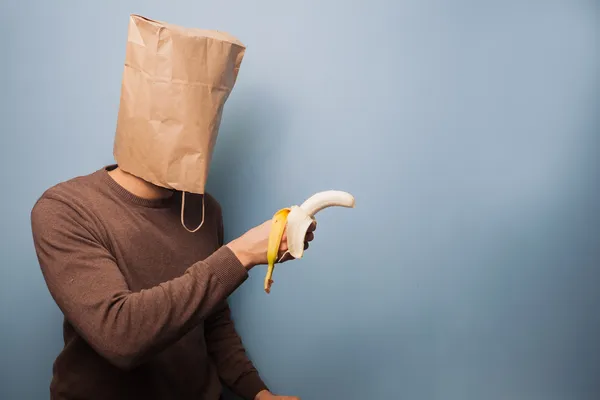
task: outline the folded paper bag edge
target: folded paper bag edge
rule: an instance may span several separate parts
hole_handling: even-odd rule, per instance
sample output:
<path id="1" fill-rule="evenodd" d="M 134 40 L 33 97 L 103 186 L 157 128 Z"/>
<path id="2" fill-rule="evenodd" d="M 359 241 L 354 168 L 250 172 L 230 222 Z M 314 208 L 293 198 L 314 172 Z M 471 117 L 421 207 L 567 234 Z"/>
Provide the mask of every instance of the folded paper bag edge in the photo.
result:
<path id="1" fill-rule="evenodd" d="M 195 28 L 171 23 L 161 20 L 151 18 L 138 14 L 132 13 L 134 14 L 130 14 L 130 19 L 134 21 L 138 18 L 159 28 L 163 27 L 174 31 L 180 33 L 193 34 L 190 36 L 203 36 L 215 40 L 226 42 L 240 47 L 244 49 L 248 47 L 235 36 L 228 32 L 219 30 Z"/>

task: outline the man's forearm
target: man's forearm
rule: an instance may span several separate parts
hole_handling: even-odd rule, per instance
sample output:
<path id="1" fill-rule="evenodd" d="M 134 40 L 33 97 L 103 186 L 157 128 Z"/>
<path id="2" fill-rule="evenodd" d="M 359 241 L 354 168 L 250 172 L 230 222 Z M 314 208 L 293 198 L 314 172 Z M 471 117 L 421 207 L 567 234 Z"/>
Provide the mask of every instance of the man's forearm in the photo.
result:
<path id="1" fill-rule="evenodd" d="M 65 203 L 47 199 L 39 202 L 32 214 L 33 238 L 41 269 L 51 294 L 69 322 L 96 351 L 112 363 L 122 368 L 130 368 L 174 342 L 214 311 L 215 307 L 227 298 L 248 276 L 247 271 L 230 249 L 221 247 L 206 259 L 191 266 L 184 275 L 139 292 L 132 292 L 113 256 L 105 246 L 77 220 L 78 214 Z"/>
<path id="2" fill-rule="evenodd" d="M 205 321 L 205 338 L 210 356 L 214 360 L 220 377 L 229 388 L 238 395 L 249 400 L 253 400 L 257 394 L 267 388 L 253 364 L 247 356 L 245 349 L 239 336 L 235 328 L 231 315 L 231 311 L 227 303 L 223 302 L 219 309 Z"/>
<path id="3" fill-rule="evenodd" d="M 96 333 L 88 333 L 93 343 L 108 360 L 121 367 L 127 369 L 137 365 L 179 339 L 214 311 L 217 305 L 226 299 L 246 278 L 246 274 L 233 255 L 228 253 L 226 249 L 221 249 L 206 260 L 197 263 L 190 267 L 183 276 L 142 291 L 129 294 L 114 302 L 107 310 L 105 322 Z M 113 351 L 108 343 L 118 343 L 118 351 Z"/>

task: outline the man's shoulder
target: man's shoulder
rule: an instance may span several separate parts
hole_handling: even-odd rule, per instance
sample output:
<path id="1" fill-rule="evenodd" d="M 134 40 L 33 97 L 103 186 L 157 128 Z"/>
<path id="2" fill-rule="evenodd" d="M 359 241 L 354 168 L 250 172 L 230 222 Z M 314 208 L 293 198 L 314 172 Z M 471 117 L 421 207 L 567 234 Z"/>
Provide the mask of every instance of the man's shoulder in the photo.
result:
<path id="1" fill-rule="evenodd" d="M 99 175 L 102 170 L 97 170 L 90 173 L 73 177 L 55 184 L 44 191 L 38 200 L 45 199 L 65 200 L 68 201 L 85 197 L 91 195 L 101 187 L 100 182 Z"/>
<path id="2" fill-rule="evenodd" d="M 217 200 L 215 196 L 208 192 L 204 192 L 204 197 L 205 205 L 207 209 L 216 211 L 219 215 L 222 211 L 221 206 L 219 201 Z"/>
<path id="3" fill-rule="evenodd" d="M 79 206 L 84 206 L 98 196 L 101 190 L 101 183 L 99 177 L 101 170 L 96 171 L 83 175 L 76 176 L 65 180 L 55 184 L 43 191 L 36 201 L 32 209 L 32 214 L 44 205 L 45 210 L 49 207 L 60 208 L 71 208 Z"/>

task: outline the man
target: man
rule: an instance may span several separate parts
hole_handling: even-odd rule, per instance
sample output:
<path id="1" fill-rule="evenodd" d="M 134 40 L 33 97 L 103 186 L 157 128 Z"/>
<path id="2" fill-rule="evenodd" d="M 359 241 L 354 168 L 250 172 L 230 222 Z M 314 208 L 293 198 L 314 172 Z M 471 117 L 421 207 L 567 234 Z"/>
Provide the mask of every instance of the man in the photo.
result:
<path id="1" fill-rule="evenodd" d="M 190 32 L 174 26 L 132 15 L 129 36 L 128 51 L 115 145 L 116 164 L 56 185 L 45 192 L 34 206 L 31 216 L 34 242 L 43 275 L 52 296 L 64 315 L 64 348 L 55 361 L 50 391 L 52 399 L 118 400 L 137 399 L 218 400 L 222 394 L 222 382 L 242 398 L 250 400 L 298 399 L 272 395 L 248 358 L 231 318 L 227 297 L 247 279 L 248 271 L 258 264 L 265 264 L 270 226 L 269 220 L 228 243 L 224 243 L 223 220 L 219 203 L 203 190 L 207 161 L 210 157 L 225 96 L 218 98 L 210 86 L 231 87 L 241 60 L 242 46 L 215 33 Z M 182 79 L 162 80 L 147 73 L 141 63 L 166 54 L 155 45 L 160 40 L 170 40 L 181 53 L 168 56 L 180 62 L 190 55 L 207 58 L 201 63 L 215 80 L 187 86 L 183 92 L 176 92 L 179 86 L 169 87 L 170 99 L 159 98 L 150 108 L 169 121 L 177 120 L 180 125 L 176 137 L 169 137 L 145 114 L 158 84 L 181 85 Z M 184 115 L 195 100 L 202 99 L 205 92 L 212 96 L 214 116 L 205 104 L 200 117 Z M 135 81 L 135 89 L 144 92 L 143 98 L 136 97 L 130 84 Z M 210 44 L 197 53 L 193 51 L 203 40 Z M 307 234 L 305 247 L 313 238 L 314 225 Z M 195 160 L 187 167 L 173 159 Z M 198 128 L 207 115 L 214 122 Z M 282 256 L 288 247 L 284 236 L 280 250 Z M 176 109 L 163 104 L 177 102 Z"/>

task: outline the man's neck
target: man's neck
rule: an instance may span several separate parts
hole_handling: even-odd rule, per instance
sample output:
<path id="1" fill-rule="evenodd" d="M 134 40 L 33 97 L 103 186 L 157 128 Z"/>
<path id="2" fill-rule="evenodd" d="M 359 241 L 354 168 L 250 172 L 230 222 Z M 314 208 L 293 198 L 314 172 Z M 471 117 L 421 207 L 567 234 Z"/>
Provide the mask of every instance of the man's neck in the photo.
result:
<path id="1" fill-rule="evenodd" d="M 118 184 L 131 193 L 139 197 L 150 200 L 167 199 L 174 193 L 171 190 L 157 186 L 142 179 L 126 172 L 117 167 L 114 169 L 108 172 L 109 174 Z"/>

